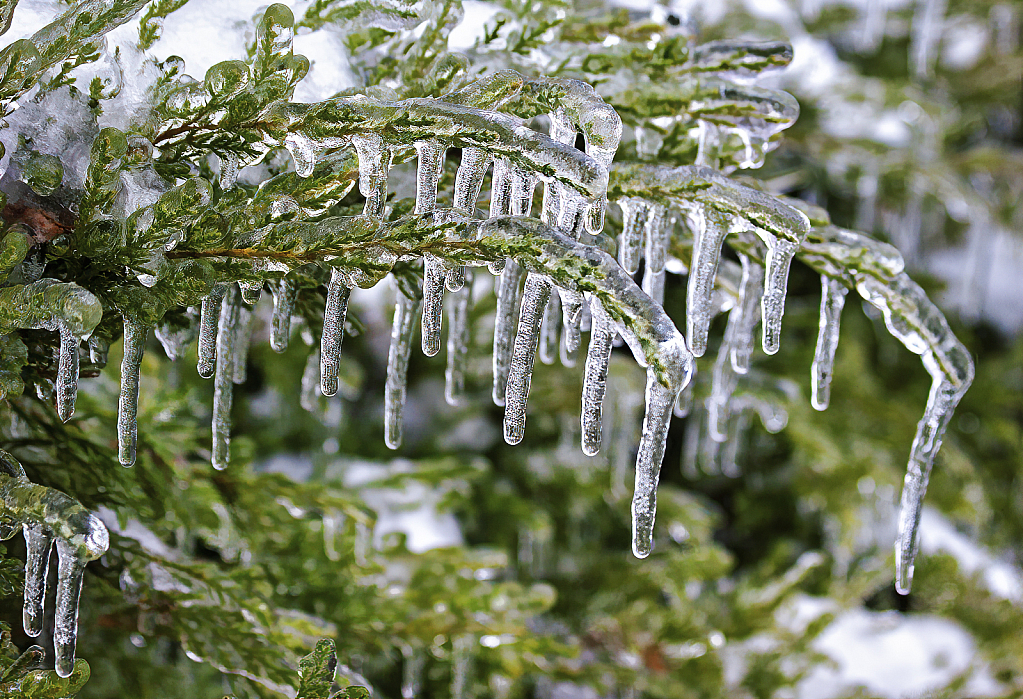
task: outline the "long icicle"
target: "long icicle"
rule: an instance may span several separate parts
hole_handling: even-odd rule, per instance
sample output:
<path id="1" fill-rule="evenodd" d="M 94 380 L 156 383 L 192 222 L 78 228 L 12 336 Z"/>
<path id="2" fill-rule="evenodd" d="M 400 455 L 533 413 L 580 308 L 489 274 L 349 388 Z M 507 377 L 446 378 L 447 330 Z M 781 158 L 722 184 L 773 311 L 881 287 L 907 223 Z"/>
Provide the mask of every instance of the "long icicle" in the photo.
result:
<path id="1" fill-rule="evenodd" d="M 462 288 L 453 293 L 451 302 L 448 307 L 447 365 L 445 375 L 445 399 L 450 406 L 458 405 L 464 393 L 465 387 L 465 373 L 470 335 L 469 316 L 473 276 L 471 272 L 467 272 L 466 281 Z"/>
<path id="2" fill-rule="evenodd" d="M 350 289 L 345 282 L 343 273 L 336 268 L 332 268 L 330 281 L 328 285 L 321 340 L 320 363 L 320 389 L 323 396 L 334 396 L 337 392 L 341 349 L 350 293 Z"/>
<path id="3" fill-rule="evenodd" d="M 435 356 L 441 349 L 442 309 L 446 270 L 441 260 L 427 253 L 424 257 L 424 270 L 422 316 L 422 350 L 426 356 Z M 436 206 L 439 179 L 443 168 L 445 149 L 438 141 L 418 141 L 415 145 L 418 156 L 417 184 L 415 210 L 416 215 L 433 211 Z"/>
<path id="4" fill-rule="evenodd" d="M 415 324 L 415 320 L 422 302 L 422 297 L 415 293 L 414 298 L 409 298 L 399 288 L 392 327 L 391 341 L 388 356 L 384 411 L 385 443 L 391 449 L 399 448 L 402 441 L 402 429 L 403 413 L 407 390 L 407 375 Z"/>
<path id="5" fill-rule="evenodd" d="M 822 296 L 820 310 L 819 330 L 812 368 L 812 392 L 811 403 L 814 409 L 822 411 L 827 409 L 830 399 L 830 389 L 840 332 L 841 313 L 845 303 L 847 289 L 841 280 L 821 276 Z"/>
<path id="6" fill-rule="evenodd" d="M 243 385 L 247 379 L 248 357 L 251 344 L 255 312 L 247 303 L 242 303 L 239 307 L 239 314 L 236 334 L 236 346 L 234 354 L 234 362 L 233 383 L 237 385 Z"/>
<path id="7" fill-rule="evenodd" d="M 645 558 L 653 551 L 653 534 L 656 512 L 656 494 L 660 471 L 665 449 L 668 429 L 676 396 L 674 392 L 660 383 L 653 371 L 648 371 L 645 399 L 646 405 L 642 434 L 637 457 L 634 494 L 632 504 L 633 526 L 633 552 L 636 557 Z"/>
<path id="8" fill-rule="evenodd" d="M 555 287 L 552 291 L 551 297 L 545 310 L 541 328 L 541 334 L 539 348 L 539 355 L 541 362 L 547 365 L 551 365 L 558 359 L 561 323 L 561 307 L 559 290 Z"/>
<path id="9" fill-rule="evenodd" d="M 590 341 L 584 371 L 581 418 L 581 435 L 583 452 L 591 457 L 600 451 L 602 431 L 601 411 L 605 392 L 613 339 L 615 332 L 609 318 L 597 300 L 591 298 L 591 319 Z"/>
<path id="10" fill-rule="evenodd" d="M 77 396 L 80 369 L 79 356 L 79 348 L 82 340 L 76 335 L 63 322 L 59 324 L 60 345 L 56 383 L 56 404 L 58 415 L 63 422 L 67 422 L 73 415 Z"/>
<path id="11" fill-rule="evenodd" d="M 505 395 L 504 437 L 508 444 L 518 444 L 524 436 L 526 416 L 526 406 L 543 313 L 551 292 L 551 284 L 539 275 L 529 274 L 526 281 Z"/>
<path id="12" fill-rule="evenodd" d="M 213 413 L 212 424 L 213 437 L 212 452 L 212 465 L 219 470 L 224 470 L 229 464 L 230 459 L 231 423 L 231 411 L 233 403 L 233 386 L 237 332 L 240 299 L 236 285 L 230 285 L 223 298 L 216 344 L 217 354 L 214 383 Z"/>
<path id="13" fill-rule="evenodd" d="M 148 336 L 148 328 L 135 321 L 125 319 L 123 329 L 123 353 L 121 365 L 121 380 L 117 422 L 118 448 L 118 460 L 122 466 L 129 467 L 135 463 L 137 446 L 137 419 L 140 373 L 145 344 Z"/>
<path id="14" fill-rule="evenodd" d="M 278 353 L 286 352 L 290 339 L 291 319 L 297 294 L 297 290 L 293 284 L 285 280 L 281 280 L 276 284 L 272 286 L 272 291 L 274 303 L 274 307 L 271 324 L 270 343 L 272 349 Z"/>
<path id="15" fill-rule="evenodd" d="M 213 377 L 216 358 L 216 341 L 222 302 L 227 289 L 227 284 L 217 283 L 207 297 L 202 300 L 198 345 L 198 357 L 197 370 L 201 378 L 208 379 Z"/>

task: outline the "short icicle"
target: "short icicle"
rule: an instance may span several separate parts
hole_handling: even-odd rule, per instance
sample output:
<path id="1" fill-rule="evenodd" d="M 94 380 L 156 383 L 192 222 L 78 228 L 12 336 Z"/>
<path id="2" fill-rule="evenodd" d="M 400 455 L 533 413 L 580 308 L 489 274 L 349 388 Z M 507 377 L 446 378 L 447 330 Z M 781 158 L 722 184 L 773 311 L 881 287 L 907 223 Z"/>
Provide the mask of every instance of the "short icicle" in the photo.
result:
<path id="1" fill-rule="evenodd" d="M 43 630 L 44 614 L 44 605 L 48 575 L 50 552 L 53 539 L 43 526 L 27 523 L 22 527 L 27 549 L 26 555 L 23 615 L 23 627 L 27 636 L 35 638 L 39 636 Z"/>
<path id="2" fill-rule="evenodd" d="M 233 386 L 239 310 L 239 293 L 236 285 L 231 285 L 224 295 L 219 321 L 216 345 L 217 354 L 215 371 L 212 428 L 213 433 L 212 464 L 218 470 L 223 470 L 228 466 L 230 458 L 230 448 L 231 412 L 233 401 Z"/>
<path id="3" fill-rule="evenodd" d="M 787 291 L 787 283 L 791 263 L 799 247 L 799 243 L 780 238 L 767 240 L 768 250 L 765 263 L 765 282 L 762 300 L 762 346 L 765 353 L 769 355 L 776 354 L 780 348 L 781 329 Z"/>
<path id="4" fill-rule="evenodd" d="M 602 405 L 606 389 L 609 364 L 615 331 L 605 311 L 598 301 L 592 298 L 590 307 L 592 315 L 590 341 L 584 371 L 581 418 L 582 451 L 590 457 L 600 452 L 602 429 Z"/>
<path id="5" fill-rule="evenodd" d="M 227 290 L 227 284 L 221 283 L 215 285 L 211 293 L 202 300 L 198 345 L 198 357 L 197 370 L 201 378 L 208 379 L 213 377 L 217 351 L 216 342 L 219 324 L 219 316 L 223 299 Z"/>
<path id="6" fill-rule="evenodd" d="M 338 390 L 338 379 L 341 349 L 350 293 L 350 288 L 346 285 L 343 274 L 337 268 L 333 268 L 328 286 L 321 339 L 320 364 L 320 391 L 325 396 L 334 396 Z"/>
<path id="7" fill-rule="evenodd" d="M 247 381 L 247 367 L 255 314 L 252 308 L 244 303 L 239 306 L 239 314 L 237 326 L 236 348 L 234 354 L 234 361 L 233 384 L 242 385 Z"/>
<path id="8" fill-rule="evenodd" d="M 148 336 L 148 329 L 136 321 L 125 319 L 123 329 L 123 352 L 121 366 L 121 379 L 117 423 L 118 447 L 118 460 L 122 466 L 129 467 L 135 463 L 137 446 L 137 419 L 140 373 L 145 344 Z"/>
<path id="9" fill-rule="evenodd" d="M 561 307 L 559 290 L 555 288 L 552 292 L 551 297 L 545 310 L 541 327 L 541 332 L 539 348 L 539 355 L 541 362 L 547 365 L 551 365 L 558 359 L 561 323 Z"/>
<path id="10" fill-rule="evenodd" d="M 290 338 L 291 324 L 291 319 L 297 294 L 297 290 L 293 284 L 285 280 L 281 280 L 272 286 L 274 306 L 271 324 L 270 341 L 271 348 L 278 353 L 282 353 L 287 350 Z"/>
<path id="11" fill-rule="evenodd" d="M 471 299 L 472 273 L 467 271 L 466 285 L 452 294 L 452 301 L 447 308 L 448 318 L 447 361 L 445 376 L 445 400 L 451 406 L 459 405 L 465 389 L 465 374 L 470 336 L 469 313 Z"/>
<path id="12" fill-rule="evenodd" d="M 812 368 L 812 392 L 811 403 L 814 409 L 822 411 L 827 409 L 830 399 L 830 389 L 840 331 L 841 313 L 845 303 L 847 287 L 839 280 L 821 276 L 822 296 L 820 310 L 819 330 Z"/>
<path id="13" fill-rule="evenodd" d="M 496 405 L 501 406 L 505 404 L 506 387 L 513 348 L 515 323 L 518 317 L 522 291 L 521 287 L 525 272 L 515 261 L 508 260 L 497 282 L 497 306 L 495 315 L 494 344 L 492 357 L 493 365 L 493 400 Z"/>
<path id="14" fill-rule="evenodd" d="M 352 137 L 351 142 L 357 154 L 359 169 L 359 189 L 365 200 L 363 215 L 378 217 L 382 215 L 386 201 L 388 172 L 391 164 L 391 151 L 385 145 L 381 136 L 374 134 L 360 134 Z"/>
<path id="15" fill-rule="evenodd" d="M 667 257 L 667 247 L 672 226 L 672 220 L 668 216 L 664 206 L 651 206 L 645 225 L 645 250 L 644 255 L 646 261 L 642 288 L 656 303 L 663 303 L 664 296 L 665 268 Z"/>
<path id="16" fill-rule="evenodd" d="M 54 631 L 55 670 L 59 677 L 69 677 L 74 669 L 80 596 L 86 561 L 80 558 L 78 547 L 59 538 L 56 542 L 58 557 L 58 569 Z"/>
<path id="17" fill-rule="evenodd" d="M 442 313 L 443 296 L 445 287 L 446 270 L 441 260 L 427 253 L 424 257 L 424 270 L 422 316 L 422 349 L 425 355 L 434 356 L 439 353 L 441 345 Z M 439 179 L 443 168 L 445 149 L 438 141 L 418 141 L 415 145 L 418 157 L 417 183 L 415 213 L 419 214 L 431 212 L 436 206 Z"/>
<path id="18" fill-rule="evenodd" d="M 80 369 L 79 356 L 79 348 L 82 340 L 73 333 L 63 322 L 59 326 L 60 344 L 56 385 L 56 404 L 58 415 L 63 422 L 67 422 L 73 415 L 77 396 Z"/>
<path id="19" fill-rule="evenodd" d="M 753 349 L 755 344 L 754 335 L 759 316 L 758 309 L 763 291 L 764 275 L 764 268 L 740 252 L 739 257 L 742 268 L 742 275 L 739 288 L 739 296 L 737 304 L 729 315 L 729 328 L 732 328 L 733 315 L 735 319 L 730 346 L 730 359 L 732 368 L 736 373 L 744 375 L 748 373 Z"/>
<path id="20" fill-rule="evenodd" d="M 622 267 L 632 275 L 638 271 L 643 249 L 644 235 L 648 217 L 652 207 L 648 202 L 636 197 L 628 197 L 616 201 L 623 213 L 623 228 L 619 242 L 618 259 Z"/>
<path id="21" fill-rule="evenodd" d="M 530 274 L 526 281 L 505 393 L 504 437 L 508 444 L 518 444 L 524 436 L 526 416 L 526 406 L 543 312 L 551 293 L 551 284 L 539 275 Z"/>
<path id="22" fill-rule="evenodd" d="M 417 294 L 412 299 L 399 290 L 397 296 L 388 358 L 384 410 L 385 444 L 392 449 L 400 448 L 402 440 L 402 429 L 403 413 L 407 390 L 407 375 L 415 324 L 415 320 L 422 302 L 421 296 Z"/>
<path id="23" fill-rule="evenodd" d="M 720 258 L 722 244 L 729 231 L 729 222 L 725 216 L 709 206 L 700 206 L 698 235 L 694 245 L 692 262 L 688 284 L 686 313 L 687 335 L 692 353 L 697 357 L 703 356 L 707 348 L 707 339 L 712 316 L 711 307 L 713 286 Z"/>

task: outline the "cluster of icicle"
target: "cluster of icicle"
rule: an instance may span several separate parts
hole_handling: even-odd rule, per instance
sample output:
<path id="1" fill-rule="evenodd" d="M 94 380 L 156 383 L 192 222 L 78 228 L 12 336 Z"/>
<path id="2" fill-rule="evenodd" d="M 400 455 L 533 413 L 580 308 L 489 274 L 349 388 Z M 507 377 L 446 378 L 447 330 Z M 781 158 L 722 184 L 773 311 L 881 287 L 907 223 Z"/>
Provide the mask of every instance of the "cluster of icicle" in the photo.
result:
<path id="1" fill-rule="evenodd" d="M 25 634 L 31 637 L 38 637 L 43 630 L 44 610 L 51 547 L 56 544 L 58 563 L 54 634 L 55 670 L 60 677 L 69 677 L 74 670 L 80 593 L 86 563 L 102 556 L 108 548 L 108 532 L 103 523 L 75 500 L 61 492 L 31 483 L 27 478 L 22 465 L 8 453 L 0 451 L 0 540 L 11 538 L 20 527 L 23 531 L 27 552 L 25 572 L 23 620 Z"/>
<path id="2" fill-rule="evenodd" d="M 714 368 L 711 392 L 707 401 L 709 437 L 721 443 L 729 439 L 729 425 L 746 404 L 735 396 L 739 377 L 748 373 L 758 320 L 763 326 L 762 346 L 766 354 L 777 353 L 788 266 L 795 256 L 821 275 L 822 294 L 818 337 L 812 368 L 812 406 L 819 411 L 827 409 L 842 312 L 848 290 L 855 289 L 864 300 L 882 312 L 889 331 L 911 351 L 921 356 L 933 383 L 911 450 L 903 492 L 896 549 L 896 586 L 901 594 L 909 593 L 917 549 L 922 502 L 933 462 L 954 409 L 974 378 L 974 366 L 970 354 L 951 331 L 942 313 L 904 271 L 904 261 L 896 248 L 862 234 L 832 226 L 825 211 L 794 200 L 778 198 L 738 184 L 711 169 L 699 167 L 666 168 L 642 165 L 615 166 L 608 191 L 625 213 L 620 248 L 623 266 L 639 262 L 625 257 L 629 250 L 646 249 L 648 278 L 662 272 L 665 256 L 674 253 L 689 270 L 686 326 L 694 355 L 705 354 L 708 325 L 723 304 L 715 303 L 713 294 L 723 240 L 728 236 L 741 262 L 741 275 L 721 287 L 735 286 L 724 337 Z M 673 226 L 672 210 L 687 219 L 687 225 Z M 644 281 L 644 288 L 654 288 L 662 282 Z M 679 411 L 686 410 L 681 396 Z"/>

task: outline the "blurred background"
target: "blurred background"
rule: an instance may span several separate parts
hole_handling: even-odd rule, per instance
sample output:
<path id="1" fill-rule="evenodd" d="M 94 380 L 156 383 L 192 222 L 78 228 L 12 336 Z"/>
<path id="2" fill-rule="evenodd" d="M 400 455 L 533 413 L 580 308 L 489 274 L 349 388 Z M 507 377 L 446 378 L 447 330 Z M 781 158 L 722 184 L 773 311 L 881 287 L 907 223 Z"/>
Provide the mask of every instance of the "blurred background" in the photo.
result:
<path id="1" fill-rule="evenodd" d="M 494 278 L 482 270 L 474 279 L 466 397 L 458 407 L 444 402 L 444 360 L 413 351 L 403 445 L 393 453 L 383 443 L 383 387 L 395 289 L 390 281 L 351 295 L 338 398 L 319 396 L 312 331 L 322 314 L 323 294 L 300 294 L 290 346 L 282 355 L 269 349 L 270 293 L 255 308 L 246 381 L 235 389 L 231 468 L 217 473 L 209 467 L 211 384 L 195 375 L 195 353 L 172 364 L 153 343 L 142 367 L 139 462 L 132 471 L 94 466 L 113 452 L 120 344 L 113 346 L 107 370 L 83 383 L 74 425 L 54 427 L 38 401 L 14 404 L 9 438 L 33 480 L 73 492 L 112 528 L 111 553 L 87 570 L 78 654 L 92 665 L 92 678 L 79 697 L 294 696 L 296 659 L 324 635 L 338 644 L 338 682 L 371 685 L 375 697 L 536 697 L 544 699 L 723 697 L 1011 697 L 1023 694 L 1023 485 L 1019 476 L 1023 451 L 1023 3 L 984 0 L 723 0 L 655 6 L 635 4 L 579 4 L 578 13 L 666 17 L 700 39 L 790 40 L 795 57 L 791 67 L 762 81 L 796 96 L 802 115 L 754 177 L 827 209 L 835 223 L 894 243 L 977 361 L 977 377 L 950 425 L 930 483 L 913 594 L 897 596 L 892 582 L 895 522 L 905 463 L 931 381 L 919 361 L 889 334 L 880 315 L 851 297 L 845 310 L 830 405 L 825 413 L 811 409 L 809 387 L 820 300 L 819 277 L 799 263 L 793 266 L 781 353 L 769 358 L 757 350 L 747 390 L 755 399 L 724 444 L 707 438 L 705 401 L 724 318 L 715 321 L 688 417 L 673 419 L 661 478 L 655 552 L 642 562 L 630 554 L 631 479 L 643 403 L 643 372 L 622 347 L 612 356 L 602 454 L 588 458 L 578 450 L 581 366 L 536 365 L 526 439 L 516 448 L 502 442 L 502 411 L 490 400 Z M 259 3 L 192 0 L 167 18 L 153 54 L 184 56 L 190 74 L 242 53 Z M 296 37 L 295 49 L 313 59 L 306 99 L 319 99 L 351 84 L 344 46 L 330 25 Z M 528 15 L 528 4 L 464 0 L 465 18 L 450 40 L 468 46 L 496 10 Z M 686 277 L 669 274 L 664 307 L 682 324 Z M 18 593 L 6 589 L 0 618 L 20 629 Z M 45 21 L 46 4 L 23 1 L 14 22 Z M 7 561 L 24 559 L 21 539 L 7 542 Z"/>

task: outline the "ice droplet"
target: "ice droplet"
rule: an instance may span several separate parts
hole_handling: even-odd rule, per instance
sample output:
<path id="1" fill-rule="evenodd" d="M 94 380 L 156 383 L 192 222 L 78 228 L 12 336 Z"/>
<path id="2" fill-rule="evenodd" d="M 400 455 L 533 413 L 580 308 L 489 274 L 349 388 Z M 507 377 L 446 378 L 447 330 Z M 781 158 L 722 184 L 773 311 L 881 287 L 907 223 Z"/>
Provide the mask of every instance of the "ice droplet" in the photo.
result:
<path id="1" fill-rule="evenodd" d="M 827 410 L 830 398 L 830 387 L 834 369 L 834 363 L 839 339 L 841 315 L 847 293 L 847 289 L 842 281 L 821 276 L 822 294 L 820 310 L 819 331 L 812 368 L 812 392 L 811 405 L 818 411 Z"/>
<path id="2" fill-rule="evenodd" d="M 137 443 L 137 418 L 140 372 L 146 340 L 148 335 L 148 329 L 139 323 L 125 319 L 123 329 L 123 353 L 121 367 L 121 381 L 117 423 L 118 445 L 118 459 L 122 466 L 129 467 L 135 463 Z"/>
<path id="3" fill-rule="evenodd" d="M 341 349 L 349 299 L 351 290 L 346 284 L 342 272 L 333 267 L 328 287 L 321 340 L 320 365 L 320 389 L 323 396 L 334 396 L 337 392 Z"/>
<path id="4" fill-rule="evenodd" d="M 399 290 L 396 301 L 389 352 L 385 388 L 385 444 L 392 449 L 400 448 L 402 440 L 402 429 L 403 411 L 406 397 L 408 365 L 411 352 L 411 345 L 415 327 L 415 318 L 419 311 L 422 300 L 418 293 L 412 299 Z"/>
<path id="5" fill-rule="evenodd" d="M 58 327 L 60 342 L 56 388 L 57 414 L 63 422 L 67 422 L 73 415 L 77 395 L 80 366 L 79 359 L 79 348 L 82 340 L 62 321 Z"/>
<path id="6" fill-rule="evenodd" d="M 216 360 L 216 341 L 222 302 L 227 290 L 227 284 L 220 283 L 215 285 L 210 294 L 202 300 L 198 345 L 198 357 L 197 370 L 201 378 L 208 379 L 213 377 Z"/>
<path id="7" fill-rule="evenodd" d="M 240 301 L 238 287 L 232 284 L 228 288 L 223 297 L 216 340 L 216 365 L 215 370 L 212 427 L 213 434 L 212 463 L 217 470 L 224 470 L 230 462 L 231 416 L 237 345 L 237 330 Z"/>

